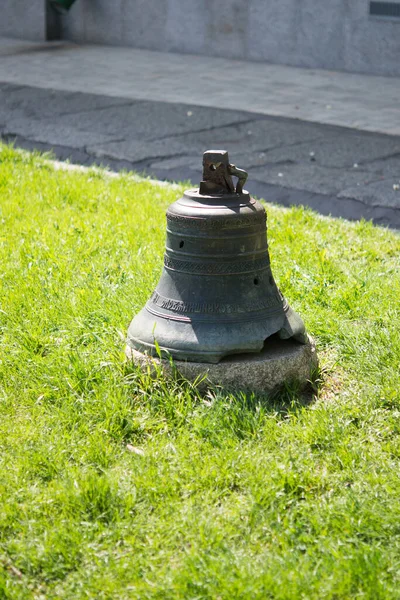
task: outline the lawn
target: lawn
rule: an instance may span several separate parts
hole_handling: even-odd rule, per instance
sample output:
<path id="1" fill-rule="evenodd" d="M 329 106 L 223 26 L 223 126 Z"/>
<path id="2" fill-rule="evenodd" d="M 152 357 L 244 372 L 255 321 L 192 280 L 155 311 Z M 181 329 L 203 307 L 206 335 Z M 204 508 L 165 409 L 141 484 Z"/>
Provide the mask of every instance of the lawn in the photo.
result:
<path id="1" fill-rule="evenodd" d="M 160 276 L 165 235 L 165 208 L 179 196 L 183 187 L 157 186 L 126 174 L 116 177 L 95 169 L 84 172 L 57 170 L 45 158 L 1 145 L 0 158 L 0 599 L 26 599 L 289 599 L 400 598 L 400 294 L 400 234 L 367 223 L 325 218 L 303 208 L 284 209 L 267 204 L 272 269 L 279 285 L 316 340 L 321 364 L 320 381 L 307 396 L 290 389 L 272 398 L 214 391 L 202 398 L 194 386 L 178 380 L 152 379 L 124 361 L 124 338 L 130 320 L 148 298 Z"/>

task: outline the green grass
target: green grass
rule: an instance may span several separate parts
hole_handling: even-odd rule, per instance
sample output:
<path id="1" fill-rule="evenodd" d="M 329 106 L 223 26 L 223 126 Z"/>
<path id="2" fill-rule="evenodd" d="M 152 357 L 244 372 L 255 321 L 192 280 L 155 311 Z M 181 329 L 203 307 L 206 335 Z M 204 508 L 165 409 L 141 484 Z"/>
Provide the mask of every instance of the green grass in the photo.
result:
<path id="1" fill-rule="evenodd" d="M 400 384 L 399 234 L 363 222 L 351 223 L 319 216 L 304 208 L 282 209 L 268 204 L 270 249 L 274 276 L 293 307 L 299 311 L 317 342 L 322 368 L 322 383 L 309 402 L 292 388 L 275 398 L 213 393 L 202 399 L 193 385 L 177 380 L 152 379 L 124 361 L 124 336 L 133 314 L 144 304 L 160 276 L 165 232 L 165 208 L 181 194 L 177 187 L 159 187 L 124 175 L 113 178 L 98 170 L 81 173 L 56 170 L 41 157 L 0 145 L 0 598 L 25 600 L 45 598 L 94 599 L 285 599 L 400 598 Z"/>

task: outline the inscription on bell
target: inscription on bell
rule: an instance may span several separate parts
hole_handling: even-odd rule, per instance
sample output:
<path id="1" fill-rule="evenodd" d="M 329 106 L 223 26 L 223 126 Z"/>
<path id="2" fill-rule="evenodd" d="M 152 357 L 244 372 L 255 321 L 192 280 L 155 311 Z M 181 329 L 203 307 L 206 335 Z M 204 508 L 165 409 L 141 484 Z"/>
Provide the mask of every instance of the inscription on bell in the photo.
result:
<path id="1" fill-rule="evenodd" d="M 155 291 L 151 298 L 151 302 L 155 305 L 159 307 L 173 312 L 189 314 L 197 313 L 206 314 L 210 313 L 227 314 L 244 313 L 255 312 L 270 308 L 276 307 L 281 305 L 281 298 L 279 293 L 264 298 L 254 303 L 248 304 L 205 303 L 193 302 L 184 302 L 167 298 L 162 296 Z"/>
<path id="2" fill-rule="evenodd" d="M 249 261 L 244 261 L 238 260 L 230 262 L 204 262 L 184 261 L 165 255 L 164 260 L 165 267 L 172 270 L 193 273 L 214 275 L 233 274 L 247 273 L 251 272 L 264 270 L 269 268 L 269 257 L 266 256 L 261 259 Z"/>

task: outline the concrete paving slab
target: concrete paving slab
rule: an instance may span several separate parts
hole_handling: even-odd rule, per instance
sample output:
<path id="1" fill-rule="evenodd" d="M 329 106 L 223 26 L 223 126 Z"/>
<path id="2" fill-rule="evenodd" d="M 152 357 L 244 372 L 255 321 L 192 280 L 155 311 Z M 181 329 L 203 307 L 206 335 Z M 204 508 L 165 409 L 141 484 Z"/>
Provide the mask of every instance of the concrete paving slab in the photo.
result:
<path id="1" fill-rule="evenodd" d="M 254 180 L 289 188 L 302 190 L 329 195 L 335 195 L 348 188 L 355 189 L 359 186 L 367 183 L 378 178 L 376 174 L 355 170 L 351 171 L 342 169 L 333 170 L 313 163 L 307 164 L 289 164 L 271 165 L 267 167 L 257 167 L 250 169 L 250 176 Z M 359 197 L 355 195 L 350 197 Z"/>
<path id="2" fill-rule="evenodd" d="M 285 66 L 210 57 L 156 52 L 138 49 L 96 46 L 75 46 L 71 44 L 32 44 L 21 52 L 21 43 L 14 41 L 15 52 L 7 41 L 7 51 L 0 62 L 0 81 L 58 90 L 88 92 L 108 96 L 215 107 L 338 125 L 400 136 L 400 79 Z"/>
<path id="3" fill-rule="evenodd" d="M 114 141 L 116 137 L 98 132 L 84 131 L 80 131 L 75 128 L 66 126 L 53 121 L 44 122 L 43 120 L 14 117 L 7 120 L 7 121 L 2 127 L 2 136 L 20 136 L 24 138 L 33 139 L 38 142 L 54 145 L 70 147 L 78 149 L 83 148 L 87 145 L 92 144 L 99 144 Z"/>
<path id="4" fill-rule="evenodd" d="M 400 138 L 392 136 L 387 136 L 360 134 L 335 130 L 328 132 L 316 142 L 306 142 L 288 147 L 283 147 L 265 152 L 265 163 L 273 163 L 288 160 L 294 162 L 309 162 L 311 157 L 320 165 L 332 168 L 350 168 L 355 165 L 359 166 L 377 159 L 390 157 L 400 152 Z"/>
<path id="5" fill-rule="evenodd" d="M 149 121 L 154 134 L 157 127 L 155 118 L 142 120 L 138 124 L 136 114 L 126 129 L 128 139 L 121 142 L 92 146 L 88 149 L 96 156 L 147 162 L 165 158 L 172 161 L 191 156 L 198 157 L 204 148 L 220 147 L 229 146 L 230 156 L 233 161 L 237 160 L 246 168 L 256 164 L 264 164 L 269 161 L 262 160 L 266 150 L 298 143 L 304 140 L 316 140 L 322 138 L 324 133 L 319 126 L 307 123 L 291 122 L 289 128 L 287 122 L 271 119 L 266 119 L 256 115 L 250 114 L 240 113 L 232 111 L 223 111 L 231 122 L 229 126 L 220 127 L 214 126 L 196 132 L 196 122 L 190 120 L 184 121 L 183 126 L 187 127 L 192 126 L 194 130 L 182 134 L 178 131 L 174 135 L 171 130 L 169 135 L 162 139 L 154 139 L 149 142 L 145 137 L 144 130 L 134 131 L 136 127 L 145 128 L 145 123 Z M 162 110 L 161 116 L 165 121 L 169 105 L 156 106 L 158 110 Z M 152 113 L 152 109 L 147 102 L 144 112 Z M 215 116 L 211 115 L 211 122 L 216 122 Z M 245 121 L 234 120 L 236 115 Z M 194 115 L 197 107 L 192 107 Z M 208 114 L 203 114 L 206 119 Z M 171 118 L 170 125 L 174 122 Z"/>
<path id="6" fill-rule="evenodd" d="M 94 157 L 110 159 L 130 161 L 136 168 L 141 166 L 145 167 L 155 161 L 165 158 L 178 157 L 187 158 L 191 155 L 197 156 L 201 155 L 204 147 L 200 144 L 192 145 L 189 148 L 185 140 L 179 139 L 169 139 L 148 141 L 135 138 L 135 139 L 99 144 L 95 144 L 87 146 L 87 151 Z"/>
<path id="7" fill-rule="evenodd" d="M 391 176 L 400 177 L 400 153 L 384 159 L 375 160 L 368 162 L 364 162 L 361 168 L 366 171 L 372 172 L 382 176 Z"/>
<path id="8" fill-rule="evenodd" d="M 136 101 L 122 106 L 114 106 L 107 108 L 100 108 L 95 111 L 80 113 L 80 112 L 61 115 L 58 121 L 61 125 L 72 126 L 82 130 L 93 131 L 100 131 L 115 137 L 124 137 L 128 140 L 134 136 L 151 140 L 158 140 L 168 136 L 176 137 L 185 133 L 208 130 L 228 124 L 234 127 L 238 123 L 257 120 L 258 116 L 236 111 L 226 111 L 219 109 L 210 110 L 200 106 L 143 101 Z"/>
<path id="9" fill-rule="evenodd" d="M 367 184 L 349 188 L 344 190 L 338 194 L 338 198 L 351 198 L 359 200 L 366 205 L 373 207 L 386 207 L 396 209 L 398 209 L 400 204 L 400 175 L 399 177 L 393 178 L 382 179 Z"/>
<path id="10" fill-rule="evenodd" d="M 247 152 L 253 153 L 255 151 L 263 152 L 277 148 L 285 147 L 304 142 L 321 139 L 326 133 L 320 126 L 305 122 L 291 121 L 288 128 L 288 121 L 283 119 L 269 118 L 264 117 L 253 121 L 249 119 L 244 124 L 235 124 L 224 127 L 215 127 L 203 132 L 191 133 L 184 137 L 189 146 L 191 142 L 201 142 L 204 146 L 215 147 L 229 143 L 231 152 L 239 152 L 241 156 Z"/>
<path id="11" fill-rule="evenodd" d="M 12 111 L 14 116 L 41 118 L 55 117 L 67 114 L 72 114 L 89 112 L 118 105 L 130 103 L 126 99 L 88 94 L 77 92 L 66 95 L 63 91 L 39 88 L 30 88 L 28 93 L 26 86 L 19 86 L 12 84 L 2 84 L 0 88 L 0 115 Z"/>

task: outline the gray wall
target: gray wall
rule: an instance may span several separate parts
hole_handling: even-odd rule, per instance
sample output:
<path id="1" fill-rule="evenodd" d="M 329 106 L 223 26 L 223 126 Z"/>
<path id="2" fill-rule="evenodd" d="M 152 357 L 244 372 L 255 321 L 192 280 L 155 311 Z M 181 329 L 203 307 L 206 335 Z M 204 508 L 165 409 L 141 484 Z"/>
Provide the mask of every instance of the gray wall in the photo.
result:
<path id="1" fill-rule="evenodd" d="M 45 0 L 0 0 L 0 36 L 13 37 L 26 40 L 38 41 L 42 41 L 46 39 L 46 21 Z"/>
<path id="2" fill-rule="evenodd" d="M 63 36 L 74 41 L 123 45 L 166 51 L 195 53 L 235 58 L 268 61 L 292 65 L 391 75 L 400 75 L 400 20 L 369 17 L 369 0 L 112 0 L 78 0 L 64 20 Z"/>
<path id="3" fill-rule="evenodd" d="M 165 51 L 182 52 L 264 61 L 300 66 L 400 76 L 400 19 L 386 19 L 369 16 L 369 0 L 76 0 L 69 13 L 61 18 L 61 37 L 77 42 L 121 45 Z M 0 0 L 0 34 L 35 40 L 46 39 L 45 0 Z"/>

